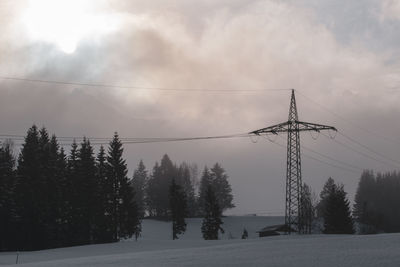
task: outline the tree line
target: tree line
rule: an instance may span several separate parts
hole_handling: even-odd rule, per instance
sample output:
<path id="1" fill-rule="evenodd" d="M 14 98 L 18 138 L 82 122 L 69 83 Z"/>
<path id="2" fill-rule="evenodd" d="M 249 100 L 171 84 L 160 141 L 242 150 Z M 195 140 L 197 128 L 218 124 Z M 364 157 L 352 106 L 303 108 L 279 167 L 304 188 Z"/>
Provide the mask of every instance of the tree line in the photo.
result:
<path id="1" fill-rule="evenodd" d="M 359 226 L 360 233 L 369 234 L 383 232 L 391 233 L 392 232 L 400 232 L 400 210 L 398 207 L 398 203 L 400 203 L 400 172 L 391 172 L 374 174 L 373 171 L 365 170 L 361 176 L 355 198 L 354 211 L 354 216 Z"/>
<path id="2" fill-rule="evenodd" d="M 215 198 L 213 205 L 217 206 L 219 218 L 224 210 L 234 207 L 232 192 L 225 170 L 217 163 L 211 169 L 205 168 L 201 177 L 199 193 L 195 188 L 196 166 L 183 163 L 177 166 L 165 154 L 160 163 L 156 163 L 150 175 L 141 160 L 132 178 L 128 178 L 128 168 L 123 156 L 123 145 L 116 132 L 107 148 L 101 147 L 96 155 L 89 139 L 84 138 L 80 144 L 73 142 L 68 153 L 61 147 L 55 135 L 50 137 L 45 128 L 38 129 L 34 124 L 28 131 L 18 157 L 14 157 L 12 142 L 4 142 L 0 148 L 0 250 L 34 250 L 78 245 L 113 242 L 134 236 L 139 238 L 141 231 L 141 220 L 146 216 L 180 223 L 175 231 L 174 238 L 183 231 L 181 217 L 203 216 L 207 212 L 204 207 L 207 187 L 211 190 Z"/>
<path id="3" fill-rule="evenodd" d="M 352 209 L 344 191 L 344 185 L 338 184 L 331 178 L 327 180 L 320 194 L 320 200 L 318 201 L 311 191 L 310 187 L 305 184 L 303 187 L 301 201 L 301 216 L 299 230 L 304 233 L 311 233 L 314 228 L 320 228 L 323 233 L 332 234 L 352 234 L 356 232 L 360 234 L 367 234 L 400 232 L 400 209 L 397 207 L 400 202 L 400 173 L 396 171 L 376 174 L 371 170 L 364 170 L 360 177 Z"/>

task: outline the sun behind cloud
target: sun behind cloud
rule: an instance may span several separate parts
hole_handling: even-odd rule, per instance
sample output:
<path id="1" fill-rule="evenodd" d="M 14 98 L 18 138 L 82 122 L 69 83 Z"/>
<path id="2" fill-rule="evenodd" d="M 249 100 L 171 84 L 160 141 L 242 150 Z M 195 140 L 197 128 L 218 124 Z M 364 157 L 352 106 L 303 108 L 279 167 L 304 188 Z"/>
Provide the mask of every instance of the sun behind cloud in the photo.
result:
<path id="1" fill-rule="evenodd" d="M 30 0 L 28 6 L 22 16 L 22 21 L 26 28 L 29 38 L 35 41 L 40 41 L 54 44 L 65 53 L 73 53 L 76 49 L 80 40 L 108 33 L 118 28 L 118 19 L 116 16 L 99 13 L 98 7 L 101 1 L 85 0 Z"/>

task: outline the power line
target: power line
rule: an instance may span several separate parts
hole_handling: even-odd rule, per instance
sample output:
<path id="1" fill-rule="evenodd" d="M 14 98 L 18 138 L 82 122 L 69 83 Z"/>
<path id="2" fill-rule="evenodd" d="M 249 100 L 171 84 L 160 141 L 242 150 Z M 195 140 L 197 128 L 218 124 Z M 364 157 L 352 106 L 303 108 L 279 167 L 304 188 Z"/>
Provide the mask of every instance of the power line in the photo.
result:
<path id="1" fill-rule="evenodd" d="M 326 162 L 304 153 L 302 153 L 303 156 L 307 158 L 311 159 L 320 163 L 328 165 L 335 168 L 350 172 L 358 174 L 360 173 L 352 169 L 340 166 Z M 270 140 L 270 142 L 281 147 L 286 148 L 285 146 L 276 142 Z M 358 169 L 362 170 L 359 168 L 358 168 Z"/>
<path id="2" fill-rule="evenodd" d="M 136 144 L 159 143 L 172 142 L 191 141 L 200 140 L 223 139 L 229 139 L 236 138 L 247 137 L 247 132 L 242 134 L 235 134 L 215 136 L 188 137 L 178 138 L 163 138 L 159 137 L 151 138 L 136 138 L 132 137 L 124 138 L 120 138 L 122 144 Z M 106 145 L 110 142 L 106 142 L 112 138 L 87 137 L 85 138 L 88 140 L 95 140 L 95 142 L 91 142 L 92 145 Z M 59 146 L 66 146 L 71 145 L 73 141 L 78 140 L 83 140 L 83 138 L 76 139 L 75 137 L 62 137 Z M 0 137 L 12 137 L 7 139 L 14 141 L 23 141 L 23 139 L 19 139 L 24 136 L 16 135 L 0 135 Z M 68 140 L 72 142 L 67 142 Z M 22 144 L 17 144 L 20 145 Z"/>
<path id="3" fill-rule="evenodd" d="M 339 134 L 352 142 L 357 144 L 358 145 L 371 152 L 387 160 L 394 162 L 396 164 L 400 164 L 400 161 L 395 160 L 384 155 L 376 151 L 361 143 L 353 138 L 348 136 L 341 132 L 339 132 Z"/>
<path id="4" fill-rule="evenodd" d="M 308 100 L 319 106 L 319 107 L 328 112 L 352 126 L 362 131 L 370 134 L 376 137 L 378 137 L 388 142 L 393 143 L 399 145 L 400 143 L 400 142 L 396 140 L 382 135 L 374 132 L 368 129 L 363 127 L 356 122 L 348 119 L 341 115 L 327 108 L 323 105 L 312 99 L 301 92 L 297 90 L 296 91 L 296 92 Z"/>
<path id="5" fill-rule="evenodd" d="M 14 77 L 0 76 L 0 79 L 6 80 L 10 80 L 23 82 L 51 84 L 66 85 L 80 86 L 91 87 L 111 88 L 130 89 L 140 90 L 163 91 L 188 92 L 234 92 L 232 93 L 239 92 L 258 92 L 279 91 L 287 91 L 292 89 L 205 89 L 183 88 L 172 88 L 154 87 L 138 86 L 116 85 L 112 84 L 92 83 L 73 82 L 67 81 L 48 80 L 40 79 L 32 79 L 28 78 Z"/>
<path id="6" fill-rule="evenodd" d="M 322 153 L 314 150 L 303 145 L 301 145 L 301 148 L 305 150 L 313 153 L 330 160 L 335 162 L 346 166 L 357 170 L 359 171 L 363 171 L 363 169 L 351 164 L 341 161 L 329 156 Z M 284 138 L 279 135 L 279 136 L 282 140 Z"/>
<path id="7" fill-rule="evenodd" d="M 332 140 L 336 143 L 352 151 L 365 157 L 373 160 L 386 165 L 393 167 L 393 166 L 397 168 L 398 168 L 397 164 L 396 166 L 392 164 L 385 161 L 383 161 L 374 157 L 370 156 L 370 155 L 353 148 L 353 147 L 350 146 L 335 139 L 333 139 L 326 135 L 322 133 L 320 133 L 324 136 Z"/>
<path id="8" fill-rule="evenodd" d="M 323 154 L 319 152 L 313 150 L 304 146 L 305 145 L 301 145 L 301 148 L 311 152 L 328 159 L 347 166 L 351 168 L 356 169 L 360 171 L 362 171 L 364 170 L 354 165 L 338 160 L 331 157 Z"/>

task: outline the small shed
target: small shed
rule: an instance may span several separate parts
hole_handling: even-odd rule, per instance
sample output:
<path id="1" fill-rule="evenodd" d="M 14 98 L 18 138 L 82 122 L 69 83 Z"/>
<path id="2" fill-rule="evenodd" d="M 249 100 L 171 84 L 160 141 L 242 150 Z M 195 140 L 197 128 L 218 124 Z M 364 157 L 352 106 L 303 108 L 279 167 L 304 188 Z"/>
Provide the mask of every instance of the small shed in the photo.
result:
<path id="1" fill-rule="evenodd" d="M 297 232 L 285 224 L 281 224 L 283 225 L 276 225 L 268 226 L 256 232 L 259 234 L 259 237 L 274 236 L 283 234 L 290 231 L 291 232 Z"/>

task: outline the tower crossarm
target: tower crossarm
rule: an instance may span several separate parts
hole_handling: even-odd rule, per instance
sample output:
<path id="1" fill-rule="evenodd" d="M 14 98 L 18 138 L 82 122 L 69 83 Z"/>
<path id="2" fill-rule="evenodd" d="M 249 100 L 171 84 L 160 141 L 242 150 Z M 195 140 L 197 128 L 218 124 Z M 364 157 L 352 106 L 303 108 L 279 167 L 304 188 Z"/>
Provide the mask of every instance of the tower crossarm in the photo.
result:
<path id="1" fill-rule="evenodd" d="M 297 124 L 298 124 L 298 131 L 314 131 L 318 132 L 322 130 L 330 130 L 337 131 L 337 129 L 335 127 L 324 125 L 312 123 L 299 121 L 294 122 Z M 295 128 L 297 128 L 296 126 Z"/>
<path id="2" fill-rule="evenodd" d="M 271 126 L 253 131 L 248 134 L 253 134 L 258 135 L 270 133 L 275 134 L 288 132 L 290 121 L 286 122 Z"/>
<path id="3" fill-rule="evenodd" d="M 318 132 L 322 130 L 332 130 L 337 131 L 335 127 L 324 125 L 318 124 L 299 121 L 289 121 L 282 123 L 264 128 L 250 132 L 249 134 L 259 135 L 263 134 L 267 134 L 270 133 L 275 134 L 291 132 L 313 131 L 314 131 Z"/>

